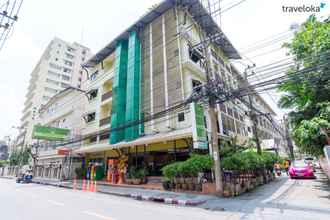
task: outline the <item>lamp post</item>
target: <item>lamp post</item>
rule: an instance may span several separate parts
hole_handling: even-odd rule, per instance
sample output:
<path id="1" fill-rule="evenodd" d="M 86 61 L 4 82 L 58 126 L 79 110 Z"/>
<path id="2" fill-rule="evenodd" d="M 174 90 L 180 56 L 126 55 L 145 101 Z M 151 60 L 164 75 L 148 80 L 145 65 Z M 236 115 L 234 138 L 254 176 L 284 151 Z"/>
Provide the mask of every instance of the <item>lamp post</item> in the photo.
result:
<path id="1" fill-rule="evenodd" d="M 39 152 L 39 143 L 35 144 L 34 143 L 31 147 L 31 155 L 33 159 L 33 176 L 35 176 L 36 165 Z"/>

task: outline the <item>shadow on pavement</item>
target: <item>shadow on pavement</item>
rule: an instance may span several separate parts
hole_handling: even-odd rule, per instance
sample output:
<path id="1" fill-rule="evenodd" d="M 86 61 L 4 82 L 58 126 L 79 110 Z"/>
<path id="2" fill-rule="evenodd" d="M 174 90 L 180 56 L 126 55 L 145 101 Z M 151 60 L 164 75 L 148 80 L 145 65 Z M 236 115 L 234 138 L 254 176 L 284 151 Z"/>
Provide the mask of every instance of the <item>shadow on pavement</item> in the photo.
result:
<path id="1" fill-rule="evenodd" d="M 225 198 L 220 199 L 217 201 L 208 201 L 204 206 L 204 208 L 215 211 L 221 211 L 220 206 L 227 211 L 237 212 L 241 215 L 239 219 L 247 219 L 254 215 L 258 217 L 263 217 L 262 210 L 267 209 L 272 210 L 276 209 L 282 214 L 286 211 L 300 211 L 305 213 L 308 212 L 316 214 L 321 214 L 330 215 L 330 199 L 329 202 L 329 208 L 318 207 L 314 204 L 308 206 L 308 199 L 306 199 L 307 203 L 300 203 L 295 200 L 294 193 L 300 193 L 301 187 L 310 187 L 306 184 L 312 183 L 310 190 L 323 191 L 330 192 L 329 182 L 321 172 L 316 180 L 290 180 L 287 176 L 283 176 L 268 184 L 262 186 L 255 190 L 238 197 L 225 199 Z M 321 195 L 323 196 L 316 196 L 316 198 L 324 199 L 330 197 Z M 287 203 L 292 199 L 296 201 Z M 314 181 L 312 182 L 304 182 L 306 181 Z M 257 212 L 258 209 L 262 212 Z"/>

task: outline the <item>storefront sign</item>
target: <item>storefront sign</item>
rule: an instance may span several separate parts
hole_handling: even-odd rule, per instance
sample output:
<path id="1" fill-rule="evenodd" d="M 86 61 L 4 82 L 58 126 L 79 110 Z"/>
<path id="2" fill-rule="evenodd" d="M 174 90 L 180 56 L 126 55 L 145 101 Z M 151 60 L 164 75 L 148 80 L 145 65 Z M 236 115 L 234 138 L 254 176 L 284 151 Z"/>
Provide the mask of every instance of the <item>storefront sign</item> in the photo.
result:
<path id="1" fill-rule="evenodd" d="M 33 139 L 38 139 L 56 141 L 65 140 L 68 136 L 70 131 L 69 129 L 65 129 L 59 128 L 49 127 L 37 125 L 35 125 L 33 129 L 33 133 L 32 135 Z"/>
<path id="2" fill-rule="evenodd" d="M 69 149 L 63 148 L 62 149 L 58 149 L 57 152 L 58 155 L 69 155 L 70 151 Z"/>
<path id="3" fill-rule="evenodd" d="M 208 145 L 206 128 L 204 118 L 204 111 L 203 106 L 199 105 L 201 104 L 191 103 L 192 120 L 193 138 L 193 145 L 194 149 L 208 149 Z"/>

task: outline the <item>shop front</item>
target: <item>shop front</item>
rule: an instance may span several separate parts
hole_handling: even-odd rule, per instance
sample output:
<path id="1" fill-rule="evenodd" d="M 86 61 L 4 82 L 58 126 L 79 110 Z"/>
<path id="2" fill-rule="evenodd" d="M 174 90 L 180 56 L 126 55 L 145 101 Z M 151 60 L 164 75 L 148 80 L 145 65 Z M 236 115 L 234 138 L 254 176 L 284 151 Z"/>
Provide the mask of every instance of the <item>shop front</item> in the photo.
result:
<path id="1" fill-rule="evenodd" d="M 161 168 L 168 164 L 175 161 L 182 161 L 187 159 L 193 147 L 193 143 L 191 133 L 188 133 L 181 136 L 168 136 L 165 140 L 163 135 L 150 138 L 145 137 L 131 142 L 126 142 L 113 145 L 89 147 L 82 147 L 77 153 L 84 154 L 85 160 L 81 167 L 86 173 L 84 176 L 88 179 L 106 181 L 113 184 L 123 184 L 131 183 L 129 179 L 141 179 L 140 183 L 146 183 L 148 180 L 157 178 L 161 180 L 162 173 Z M 102 152 L 101 149 L 105 149 Z"/>

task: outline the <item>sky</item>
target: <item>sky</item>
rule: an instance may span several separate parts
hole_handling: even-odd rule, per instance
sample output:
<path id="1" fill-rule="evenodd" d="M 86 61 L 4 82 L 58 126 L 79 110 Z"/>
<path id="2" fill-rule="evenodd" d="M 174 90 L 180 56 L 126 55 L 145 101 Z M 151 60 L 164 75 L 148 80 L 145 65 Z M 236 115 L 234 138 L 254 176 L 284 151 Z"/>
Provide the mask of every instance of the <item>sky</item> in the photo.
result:
<path id="1" fill-rule="evenodd" d="M 94 54 L 102 48 L 141 16 L 154 4 L 160 2 L 159 0 L 96 0 L 92 1 L 72 0 L 58 0 L 54 1 L 36 0 L 24 0 L 18 19 L 15 25 L 13 34 L 6 42 L 5 46 L 0 52 L 0 66 L 1 70 L 0 91 L 0 138 L 9 135 L 14 135 L 18 132 L 11 126 L 19 126 L 31 72 L 48 44 L 56 36 L 70 42 L 79 42 L 90 48 Z M 236 49 L 242 51 L 250 45 L 288 30 L 293 23 L 302 23 L 312 13 L 304 12 L 283 12 L 283 6 L 320 5 L 320 1 L 310 0 L 247 0 L 225 12 L 221 15 L 221 27 Z M 249 57 L 258 67 L 285 57 L 285 51 L 276 49 L 280 47 L 280 43 L 271 47 L 265 48 L 254 53 L 244 53 L 243 55 Z M 279 94 L 275 92 L 262 95 L 281 117 L 283 110 L 279 110 L 276 106 Z M 319 17 L 330 15 L 330 2 L 323 0 L 326 4 L 322 11 L 315 14 Z M 221 0 L 220 3 L 223 10 L 242 0 Z M 272 50 L 277 52 L 259 55 Z M 242 60 L 246 63 L 251 63 L 251 61 Z M 0 0 L 1 5 L 5 0 Z"/>

